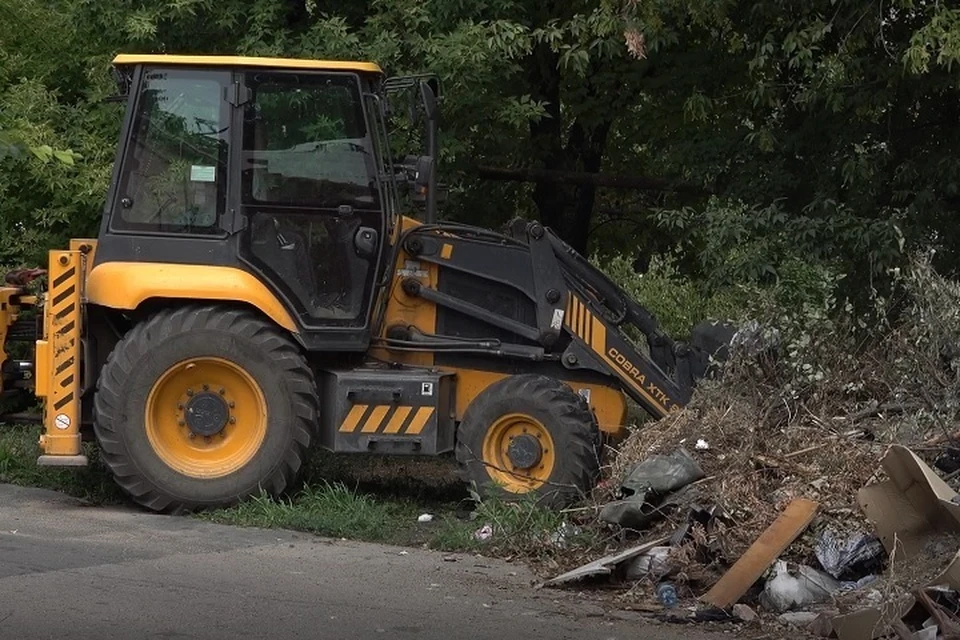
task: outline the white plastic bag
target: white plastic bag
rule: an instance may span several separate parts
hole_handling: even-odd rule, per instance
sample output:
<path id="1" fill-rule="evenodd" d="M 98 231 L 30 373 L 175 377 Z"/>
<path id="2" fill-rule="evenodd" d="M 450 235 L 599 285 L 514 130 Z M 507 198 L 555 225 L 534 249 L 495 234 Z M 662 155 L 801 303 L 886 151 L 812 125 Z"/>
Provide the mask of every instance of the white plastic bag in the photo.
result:
<path id="1" fill-rule="evenodd" d="M 796 574 L 791 572 L 786 562 L 778 560 L 774 568 L 774 576 L 766 582 L 763 592 L 760 597 L 762 603 L 765 608 L 781 613 L 795 608 L 826 601 L 836 591 L 841 587 L 840 583 L 828 575 L 810 567 L 798 564 Z"/>

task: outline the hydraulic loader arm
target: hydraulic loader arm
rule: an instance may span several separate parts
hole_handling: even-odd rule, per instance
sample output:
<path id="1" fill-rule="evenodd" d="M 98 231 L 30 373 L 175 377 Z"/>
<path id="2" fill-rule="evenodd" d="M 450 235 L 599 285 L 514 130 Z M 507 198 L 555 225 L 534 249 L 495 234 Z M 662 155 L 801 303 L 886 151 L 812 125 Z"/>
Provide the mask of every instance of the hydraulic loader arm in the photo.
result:
<path id="1" fill-rule="evenodd" d="M 622 390 L 653 416 L 662 417 L 688 404 L 696 381 L 705 375 L 711 360 L 705 350 L 675 341 L 662 331 L 654 316 L 541 223 L 515 220 L 505 235 L 455 223 L 415 226 L 405 231 L 400 242 L 409 262 L 399 273 L 404 293 L 473 320 L 513 337 L 509 339 L 470 337 L 443 329 L 434 332 L 428 323 L 427 330 L 395 326 L 389 329 L 382 343 L 391 350 L 483 354 L 505 359 L 560 363 L 566 370 L 598 373 L 617 380 Z M 410 268 L 426 262 L 445 272 L 467 274 L 472 280 L 473 295 L 454 287 L 443 287 Z M 505 285 L 532 304 L 531 313 L 520 316 L 510 314 L 511 303 L 504 303 Z"/>
<path id="2" fill-rule="evenodd" d="M 563 355 L 563 362 L 569 368 L 585 368 L 614 375 L 622 381 L 625 392 L 653 416 L 661 417 L 680 409 L 689 401 L 692 389 L 673 380 L 651 360 L 636 349 L 624 337 L 617 326 L 594 311 L 596 307 L 589 299 L 571 291 L 565 317 L 565 326 L 574 339 Z"/>
<path id="3" fill-rule="evenodd" d="M 548 229 L 547 236 L 569 287 L 564 325 L 574 339 L 563 355 L 563 363 L 569 368 L 586 368 L 614 375 L 622 381 L 625 392 L 653 416 L 661 417 L 684 407 L 690 400 L 696 380 L 704 376 L 709 365 L 709 356 L 705 352 L 674 340 L 662 331 L 654 317 L 599 270 L 594 267 Z M 646 339 L 650 354 L 645 354 L 635 343 L 641 336 Z"/>

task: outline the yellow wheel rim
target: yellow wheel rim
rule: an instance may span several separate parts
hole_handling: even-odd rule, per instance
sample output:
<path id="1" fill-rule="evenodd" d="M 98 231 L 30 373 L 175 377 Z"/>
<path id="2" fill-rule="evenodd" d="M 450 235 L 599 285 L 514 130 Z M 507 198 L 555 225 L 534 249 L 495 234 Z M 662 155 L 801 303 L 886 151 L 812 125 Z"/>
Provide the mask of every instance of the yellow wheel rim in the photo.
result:
<path id="1" fill-rule="evenodd" d="M 153 386 L 146 402 L 145 421 L 147 438 L 154 451 L 170 468 L 190 477 L 208 479 L 226 476 L 247 464 L 259 450 L 266 435 L 267 407 L 264 395 L 256 381 L 240 366 L 220 358 L 196 358 L 178 363 L 166 371 Z"/>
<path id="2" fill-rule="evenodd" d="M 494 422 L 487 431 L 482 446 L 484 463 L 491 479 L 505 490 L 512 493 L 521 494 L 536 490 L 546 483 L 553 471 L 556 459 L 555 447 L 551 435 L 541 422 L 531 416 L 517 413 L 505 415 Z"/>

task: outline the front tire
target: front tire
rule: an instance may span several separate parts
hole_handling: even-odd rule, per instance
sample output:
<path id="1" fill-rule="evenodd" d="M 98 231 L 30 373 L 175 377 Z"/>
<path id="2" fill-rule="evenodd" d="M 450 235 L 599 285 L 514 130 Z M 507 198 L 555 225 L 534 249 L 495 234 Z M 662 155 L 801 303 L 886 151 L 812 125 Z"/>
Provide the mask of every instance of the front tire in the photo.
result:
<path id="1" fill-rule="evenodd" d="M 512 500 L 532 496 L 542 505 L 559 508 L 585 497 L 594 487 L 599 475 L 599 428 L 587 402 L 563 382 L 543 375 L 518 375 L 506 378 L 486 388 L 469 404 L 458 430 L 456 453 L 463 481 L 476 485 L 482 496 Z"/>
<path id="2" fill-rule="evenodd" d="M 215 305 L 190 305 L 158 312 L 134 327 L 114 349 L 100 375 L 95 401 L 95 431 L 103 459 L 119 486 L 137 503 L 153 511 L 174 513 L 229 506 L 261 491 L 275 497 L 289 489 L 299 478 L 317 427 L 318 401 L 314 377 L 298 347 L 283 332 L 251 311 Z"/>

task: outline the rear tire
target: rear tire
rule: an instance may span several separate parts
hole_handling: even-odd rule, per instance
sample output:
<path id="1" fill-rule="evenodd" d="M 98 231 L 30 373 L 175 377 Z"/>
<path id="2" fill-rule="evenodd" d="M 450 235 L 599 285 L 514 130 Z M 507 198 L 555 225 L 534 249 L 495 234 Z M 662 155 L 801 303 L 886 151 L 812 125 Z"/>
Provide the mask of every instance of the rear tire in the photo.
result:
<path id="1" fill-rule="evenodd" d="M 112 352 L 101 373 L 95 398 L 95 431 L 103 459 L 119 486 L 137 503 L 153 511 L 174 513 L 229 506 L 262 491 L 275 498 L 297 482 L 315 435 L 319 405 L 314 377 L 298 347 L 280 330 L 251 311 L 215 305 L 190 305 L 156 313 L 130 330 Z"/>
<path id="2" fill-rule="evenodd" d="M 588 495 L 599 477 L 599 452 L 600 432 L 594 416 L 586 401 L 563 382 L 543 375 L 517 375 L 502 380 L 488 387 L 476 397 L 467 409 L 458 430 L 456 452 L 462 480 L 475 485 L 482 496 L 511 500 L 532 496 L 541 504 L 553 508 L 561 508 Z"/>

